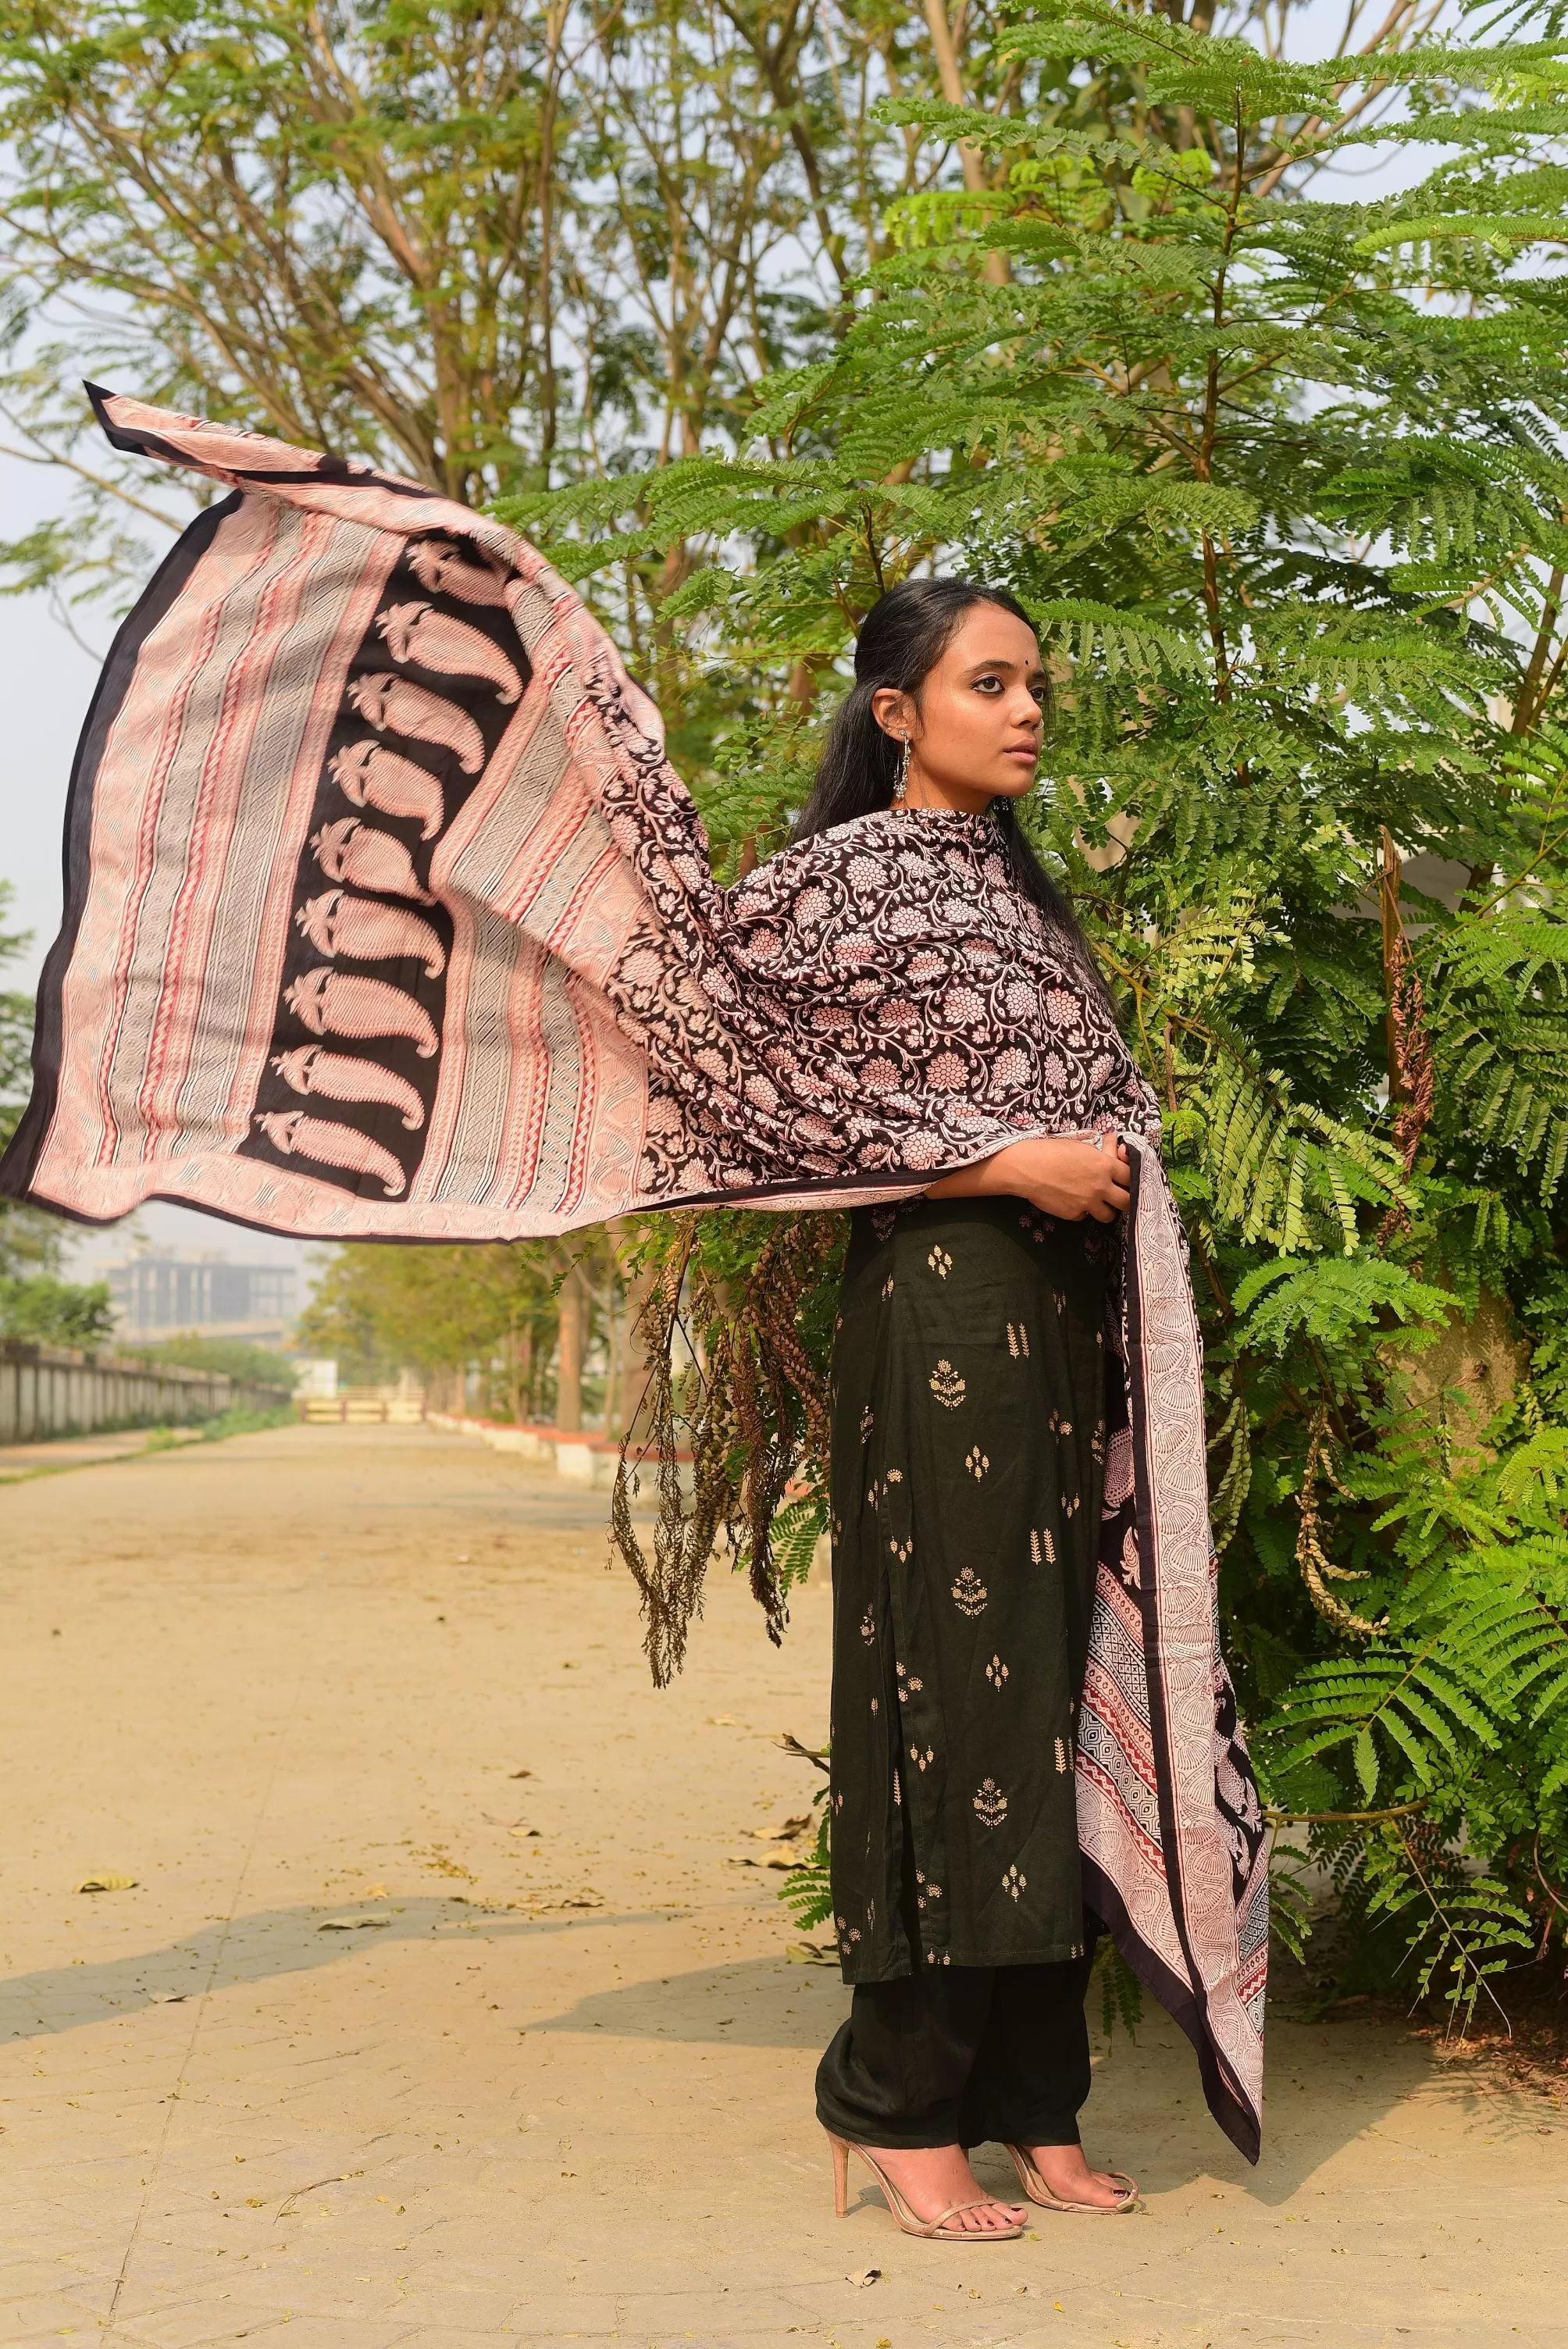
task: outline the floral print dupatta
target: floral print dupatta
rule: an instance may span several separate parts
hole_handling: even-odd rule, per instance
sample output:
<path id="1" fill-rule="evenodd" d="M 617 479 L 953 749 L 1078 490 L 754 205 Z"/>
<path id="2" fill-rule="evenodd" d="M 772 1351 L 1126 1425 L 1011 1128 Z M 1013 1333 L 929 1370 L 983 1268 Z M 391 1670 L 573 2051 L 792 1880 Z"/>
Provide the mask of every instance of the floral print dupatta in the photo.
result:
<path id="1" fill-rule="evenodd" d="M 1030 1133 L 1123 1133 L 1137 1174 L 1126 1239 L 1126 1430 L 1113 1444 L 1077 1783 L 1088 1896 L 1134 1965 L 1195 2040 L 1215 2116 L 1249 2156 L 1257 2151 L 1266 1902 L 1261 1818 L 1218 1646 L 1205 1487 L 1201 1355 L 1179 1226 L 1156 1151 L 1153 1109 L 1099 994 L 1009 882 L 986 817 L 873 815 L 782 854 L 729 892 L 713 883 L 697 813 L 665 757 L 657 714 L 579 597 L 514 533 L 416 486 L 338 460 L 92 390 L 114 445 L 194 471 L 225 492 L 191 523 L 123 626 L 98 684 L 77 757 L 67 817 L 66 916 L 41 986 L 33 1096 L 0 1170 L 0 1189 L 93 1223 L 168 1197 L 261 1227 L 325 1239 L 499 1240 L 560 1232 L 637 1209 L 719 1202 L 804 1209 L 896 1199 Z"/>

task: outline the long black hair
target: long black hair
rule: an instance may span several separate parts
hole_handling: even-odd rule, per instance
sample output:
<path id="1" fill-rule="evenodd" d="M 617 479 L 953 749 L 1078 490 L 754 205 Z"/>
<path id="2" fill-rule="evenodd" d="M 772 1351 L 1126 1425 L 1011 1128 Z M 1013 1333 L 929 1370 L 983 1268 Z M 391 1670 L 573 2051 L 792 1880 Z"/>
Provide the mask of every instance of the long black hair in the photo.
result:
<path id="1" fill-rule="evenodd" d="M 799 843 L 847 821 L 891 806 L 901 750 L 872 713 L 872 698 L 880 689 L 894 688 L 915 699 L 966 612 L 982 603 L 995 605 L 1034 626 L 1016 598 L 1006 590 L 954 577 L 907 579 L 885 593 L 867 614 L 857 640 L 854 683 L 835 714 L 807 802 L 793 829 L 791 842 Z M 1092 958 L 1068 900 L 1040 864 L 1019 825 L 1012 800 L 1003 796 L 994 802 L 991 813 L 1012 881 L 1039 908 L 1053 930 L 1093 974 Z"/>

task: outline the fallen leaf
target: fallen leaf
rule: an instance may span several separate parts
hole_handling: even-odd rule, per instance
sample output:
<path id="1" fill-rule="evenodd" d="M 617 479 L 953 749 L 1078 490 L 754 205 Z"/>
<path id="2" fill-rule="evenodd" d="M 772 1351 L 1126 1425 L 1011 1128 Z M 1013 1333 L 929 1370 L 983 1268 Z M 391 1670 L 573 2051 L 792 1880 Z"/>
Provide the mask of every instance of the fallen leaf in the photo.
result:
<path id="1" fill-rule="evenodd" d="M 726 1713 L 708 1717 L 709 1725 L 730 1726 L 738 1725 L 736 1717 L 731 1714 Z"/>
<path id="2" fill-rule="evenodd" d="M 830 1945 L 817 1945 L 803 1941 L 790 1945 L 786 1951 L 787 1962 L 824 1965 L 836 1965 L 839 1961 L 838 1951 Z"/>
<path id="3" fill-rule="evenodd" d="M 861 2271 L 849 2275 L 846 2280 L 855 2286 L 862 2288 L 872 2285 L 881 2280 L 882 2272 L 880 2268 L 871 2267 Z"/>
<path id="4" fill-rule="evenodd" d="M 515 1771 L 510 1775 L 512 1779 L 517 1780 L 531 1777 L 534 1774 L 531 1769 L 525 1768 Z"/>
<path id="5" fill-rule="evenodd" d="M 391 1921 L 389 1917 L 366 1913 L 337 1916 L 321 1920 L 317 1926 L 316 1930 L 347 1931 L 366 1928 L 380 1928 L 387 1926 Z"/>
<path id="6" fill-rule="evenodd" d="M 151 1994 L 151 2003 L 172 2003 L 184 2002 L 190 1993 L 183 1992 L 155 1993 Z"/>
<path id="7" fill-rule="evenodd" d="M 129 1875 L 108 1871 L 91 1874 L 80 1880 L 73 1889 L 77 1894 L 94 1894 L 117 1891 L 137 1888 L 139 1879 Z"/>

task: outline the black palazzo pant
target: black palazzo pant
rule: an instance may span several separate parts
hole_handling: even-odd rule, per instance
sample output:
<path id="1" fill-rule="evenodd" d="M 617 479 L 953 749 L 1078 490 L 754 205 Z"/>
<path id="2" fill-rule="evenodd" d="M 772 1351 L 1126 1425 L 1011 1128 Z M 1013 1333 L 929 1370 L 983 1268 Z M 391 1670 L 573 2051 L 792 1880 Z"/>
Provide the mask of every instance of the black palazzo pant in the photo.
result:
<path id="1" fill-rule="evenodd" d="M 1107 1227 L 1057 1223 L 1012 1197 L 864 1209 L 855 1214 L 835 1340 L 831 1481 L 834 1588 L 831 1844 L 835 1927 L 844 1978 L 856 1989 L 851 2016 L 824 2056 L 818 2079 L 819 2115 L 836 2132 L 874 2145 L 1074 2141 L 1089 2075 L 1083 2000 L 1097 1922 L 1083 1911 L 1074 1793 L 1074 1738 L 1087 1651 L 1104 1452 Z"/>

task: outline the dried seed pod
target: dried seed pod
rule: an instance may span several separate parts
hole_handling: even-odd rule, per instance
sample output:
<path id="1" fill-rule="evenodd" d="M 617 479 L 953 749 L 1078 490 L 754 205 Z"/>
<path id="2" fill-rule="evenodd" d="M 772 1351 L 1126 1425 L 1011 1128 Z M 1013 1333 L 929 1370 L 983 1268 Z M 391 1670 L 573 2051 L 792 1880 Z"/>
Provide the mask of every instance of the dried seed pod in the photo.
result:
<path id="1" fill-rule="evenodd" d="M 388 1197 L 399 1197 L 407 1186 L 403 1170 L 392 1154 L 352 1126 L 311 1116 L 302 1110 L 260 1113 L 256 1121 L 274 1148 L 285 1154 L 301 1155 L 344 1170 L 371 1174 L 380 1180 Z"/>
<path id="2" fill-rule="evenodd" d="M 487 563 L 476 564 L 466 560 L 456 545 L 444 538 L 436 537 L 409 542 L 406 559 L 423 586 L 432 593 L 446 593 L 471 604 L 505 606 L 506 574 Z"/>
<path id="3" fill-rule="evenodd" d="M 437 902 L 420 885 L 408 852 L 400 841 L 352 817 L 323 827 L 310 843 L 327 878 L 369 890 L 412 898 L 426 905 Z"/>
<path id="4" fill-rule="evenodd" d="M 482 678 L 492 684 L 501 703 L 511 704 L 521 696 L 521 680 L 515 667 L 488 636 L 469 624 L 439 612 L 427 603 L 391 605 L 376 622 L 393 657 L 400 662 L 411 660 L 427 669 Z"/>
<path id="5" fill-rule="evenodd" d="M 444 799 L 439 780 L 427 770 L 368 739 L 341 750 L 329 763 L 329 772 L 346 798 L 356 806 L 373 808 L 386 813 L 419 822 L 422 838 L 428 842 L 438 833 L 444 816 Z"/>
<path id="6" fill-rule="evenodd" d="M 380 1103 L 397 1111 L 406 1130 L 417 1131 L 424 1124 L 424 1105 L 417 1090 L 405 1078 L 374 1062 L 335 1052 L 318 1044 L 301 1046 L 274 1059 L 272 1066 L 295 1092 L 318 1094 L 336 1101 Z"/>
<path id="7" fill-rule="evenodd" d="M 312 1033 L 319 1036 L 329 1032 L 352 1038 L 398 1037 L 413 1041 L 420 1058 L 432 1058 L 438 1047 L 438 1032 L 424 1008 L 397 987 L 368 976 L 340 972 L 323 967 L 299 977 L 284 993 L 284 1003 Z"/>
<path id="8" fill-rule="evenodd" d="M 314 898 L 296 910 L 294 920 L 305 936 L 325 955 L 362 961 L 379 961 L 401 958 L 419 959 L 429 978 L 439 977 L 445 968 L 445 951 L 434 927 L 414 912 L 349 896 L 343 889 L 335 889 Z"/>
<path id="9" fill-rule="evenodd" d="M 346 694 L 356 711 L 381 731 L 390 731 L 407 738 L 437 744 L 453 751 L 465 773 L 479 774 L 486 761 L 483 734 L 470 715 L 425 688 L 387 673 L 374 673 L 351 680 Z"/>

